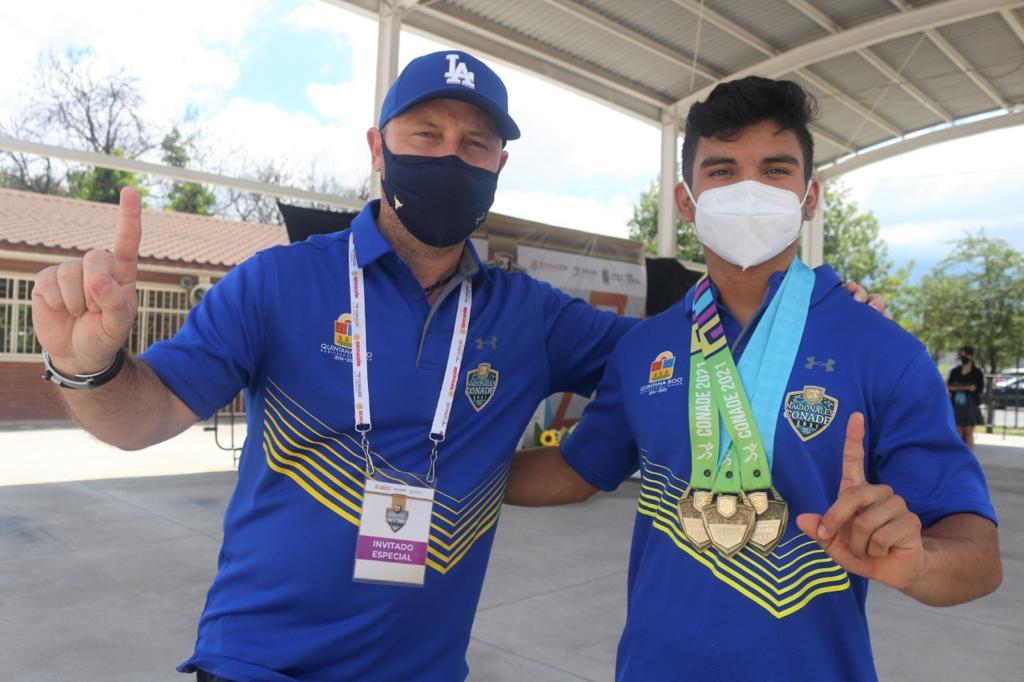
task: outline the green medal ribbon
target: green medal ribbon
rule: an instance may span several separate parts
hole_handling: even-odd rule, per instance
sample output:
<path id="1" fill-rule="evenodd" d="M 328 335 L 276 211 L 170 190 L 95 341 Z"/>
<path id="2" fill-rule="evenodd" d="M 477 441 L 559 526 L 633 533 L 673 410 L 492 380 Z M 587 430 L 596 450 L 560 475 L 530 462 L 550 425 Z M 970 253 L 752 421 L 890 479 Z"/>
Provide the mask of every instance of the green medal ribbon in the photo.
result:
<path id="1" fill-rule="evenodd" d="M 772 463 L 777 412 L 802 335 L 814 281 L 814 273 L 795 258 L 780 288 L 764 313 L 738 369 L 729 348 L 707 274 L 697 283 L 693 298 L 690 359 L 689 416 L 691 455 L 691 486 L 716 493 L 737 494 L 742 491 L 766 490 L 772 487 Z M 766 430 L 767 441 L 763 439 L 742 377 L 756 388 L 753 402 Z M 720 435 L 724 425 L 726 436 Z"/>

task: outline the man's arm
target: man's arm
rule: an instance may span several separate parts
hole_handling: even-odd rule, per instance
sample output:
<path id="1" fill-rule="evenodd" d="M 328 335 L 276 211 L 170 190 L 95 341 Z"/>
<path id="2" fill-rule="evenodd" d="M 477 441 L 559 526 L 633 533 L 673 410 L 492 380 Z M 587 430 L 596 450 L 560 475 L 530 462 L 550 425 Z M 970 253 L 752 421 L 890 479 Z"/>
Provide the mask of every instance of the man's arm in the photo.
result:
<path id="1" fill-rule="evenodd" d="M 150 367 L 136 358 L 129 357 L 117 377 L 106 384 L 93 390 L 60 390 L 61 394 L 70 411 L 80 425 L 100 440 L 125 450 L 138 450 L 174 437 L 196 422 L 199 417 L 165 386 Z"/>
<path id="2" fill-rule="evenodd" d="M 843 455 L 843 473 L 837 499 L 824 515 L 802 513 L 797 519 L 798 527 L 821 545 L 833 560 L 849 572 L 887 584 L 926 604 L 937 606 L 955 605 L 989 594 L 999 586 L 1002 576 L 996 529 L 992 522 L 975 514 L 952 514 L 923 531 L 920 518 L 909 510 L 905 500 L 888 485 L 868 484 L 864 472 L 864 421 L 862 413 L 854 413 L 849 420 Z"/>
<path id="3" fill-rule="evenodd" d="M 530 507 L 558 505 L 582 502 L 593 495 L 598 489 L 589 484 L 564 460 L 558 446 L 521 450 L 513 456 L 505 497 L 505 504 Z"/>
<path id="4" fill-rule="evenodd" d="M 84 375 L 102 370 L 126 343 L 136 317 L 136 284 L 138 253 L 142 235 L 140 196 L 132 187 L 122 191 L 113 252 L 93 250 L 80 259 L 74 259 L 45 269 L 36 275 L 32 298 L 33 323 L 39 342 L 48 353 L 55 369 L 65 375 Z M 83 427 L 102 440 L 125 449 L 139 449 L 174 436 L 196 421 L 197 416 L 176 397 L 144 363 L 128 358 L 118 375 L 108 383 L 95 389 L 61 389 L 61 394 L 72 413 Z"/>

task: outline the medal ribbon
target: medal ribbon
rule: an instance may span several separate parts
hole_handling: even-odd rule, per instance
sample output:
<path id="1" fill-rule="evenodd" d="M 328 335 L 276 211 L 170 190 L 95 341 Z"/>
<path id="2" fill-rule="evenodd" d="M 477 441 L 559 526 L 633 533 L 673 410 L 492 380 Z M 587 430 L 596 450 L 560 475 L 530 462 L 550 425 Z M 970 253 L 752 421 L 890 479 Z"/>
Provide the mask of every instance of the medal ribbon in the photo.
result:
<path id="1" fill-rule="evenodd" d="M 367 356 L 365 280 L 363 270 L 358 264 L 354 235 L 350 233 L 348 255 L 349 286 L 352 322 L 353 368 L 353 394 L 355 430 L 363 435 L 363 446 L 368 476 L 374 471 L 367 435 L 372 428 Z M 433 444 L 427 478 L 428 483 L 434 483 L 437 454 L 440 444 L 444 441 L 459 379 L 461 363 L 464 355 L 472 307 L 472 286 L 468 278 L 462 281 L 458 305 L 445 372 L 428 438 Z"/>
<path id="2" fill-rule="evenodd" d="M 691 486 L 729 494 L 770 488 L 777 415 L 804 329 L 814 278 L 813 272 L 795 258 L 780 288 L 765 311 L 737 368 L 728 345 L 708 279 L 706 275 L 696 285 L 692 315 L 691 336 L 689 410 L 692 467 Z M 749 394 L 744 386 L 753 388 Z"/>

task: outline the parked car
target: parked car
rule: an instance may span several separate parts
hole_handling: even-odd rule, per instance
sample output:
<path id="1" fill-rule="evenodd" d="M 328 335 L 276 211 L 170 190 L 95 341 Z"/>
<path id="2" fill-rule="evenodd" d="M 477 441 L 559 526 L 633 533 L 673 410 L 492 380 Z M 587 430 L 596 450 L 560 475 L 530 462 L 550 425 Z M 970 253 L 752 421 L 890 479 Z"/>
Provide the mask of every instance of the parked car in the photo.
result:
<path id="1" fill-rule="evenodd" d="M 1024 407 L 1024 377 L 1013 377 L 1008 381 L 1001 384 L 996 384 L 993 390 L 993 409 L 1004 409 L 1008 407 L 1020 406 Z"/>

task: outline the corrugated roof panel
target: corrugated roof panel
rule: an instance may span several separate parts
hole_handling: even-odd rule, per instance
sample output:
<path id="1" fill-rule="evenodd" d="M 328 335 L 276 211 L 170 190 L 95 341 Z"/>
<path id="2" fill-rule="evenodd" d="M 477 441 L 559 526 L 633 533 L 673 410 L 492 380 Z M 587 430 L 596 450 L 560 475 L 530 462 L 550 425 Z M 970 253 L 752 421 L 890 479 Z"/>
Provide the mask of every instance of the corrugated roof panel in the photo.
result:
<path id="1" fill-rule="evenodd" d="M 999 93 L 1008 99 L 1017 101 L 1024 90 L 1024 45 L 999 14 L 992 14 L 938 29 L 940 33 L 969 61 L 979 75 L 990 81 Z"/>
<path id="2" fill-rule="evenodd" d="M 787 74 L 786 78 L 793 80 L 815 97 L 818 101 L 819 109 L 819 116 L 816 125 L 829 132 L 840 141 L 847 144 L 855 149 L 862 146 L 861 141 L 889 137 L 888 133 L 869 120 L 864 121 L 862 116 L 842 103 L 837 98 L 826 95 L 814 85 L 797 74 Z"/>
<path id="3" fill-rule="evenodd" d="M 758 2 L 738 2 L 734 0 L 707 0 L 706 6 L 712 9 L 753 33 L 777 49 L 783 51 L 829 34 L 784 0 L 758 0 Z"/>
<path id="4" fill-rule="evenodd" d="M 485 21 L 494 23 L 519 34 L 547 45 L 560 52 L 583 60 L 597 67 L 659 93 L 668 100 L 670 94 L 660 89 L 679 80 L 679 65 L 635 45 L 603 29 L 539 0 L 523 0 L 512 3 L 496 0 L 447 0 L 446 4 L 466 11 Z"/>
<path id="5" fill-rule="evenodd" d="M 650 0 L 646 2 L 624 3 L 619 0 L 576 0 L 582 5 L 587 6 L 657 41 L 682 53 L 692 55 L 695 48 L 699 48 L 698 60 L 710 70 L 724 74 L 735 71 L 738 65 L 746 65 L 762 58 L 764 54 L 706 21 L 701 22 L 699 47 L 697 43 L 697 16 L 669 0 Z"/>
<path id="6" fill-rule="evenodd" d="M 898 12 L 897 8 L 888 0 L 859 0 L 855 3 L 848 0 L 813 0 L 813 5 L 825 14 L 835 23 L 843 29 L 848 29 L 857 25 L 888 15 Z"/>
<path id="7" fill-rule="evenodd" d="M 842 93 L 846 95 L 845 99 L 851 100 L 865 109 L 874 111 L 880 119 L 896 128 L 903 128 L 902 124 L 887 115 L 886 111 L 892 88 L 886 93 L 886 87 L 892 82 L 885 75 L 872 67 L 858 55 L 854 53 L 848 53 L 813 65 L 807 69 L 822 78 Z M 836 101 L 841 104 L 841 98 L 835 97 Z M 887 96 L 880 100 L 884 92 Z M 858 118 L 863 116 L 857 112 Z M 891 102 L 895 103 L 895 96 Z"/>
<path id="8" fill-rule="evenodd" d="M 877 45 L 872 50 L 895 70 L 902 68 L 901 74 L 954 116 L 959 117 L 992 109 L 991 100 L 971 81 L 960 70 L 931 40 L 921 34 L 917 34 L 900 38 Z M 910 51 L 914 51 L 912 58 L 907 62 Z M 924 122 L 916 128 L 924 127 Z"/>

